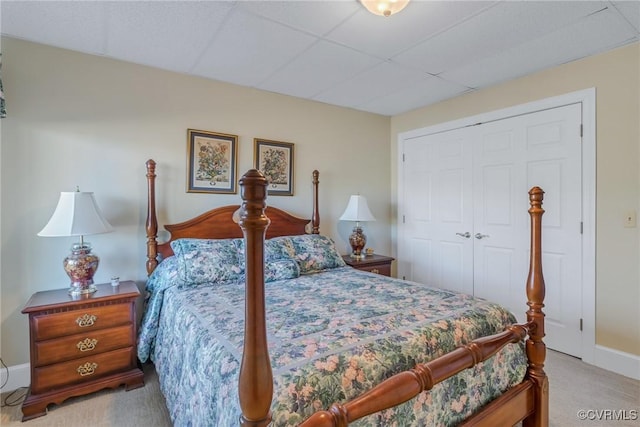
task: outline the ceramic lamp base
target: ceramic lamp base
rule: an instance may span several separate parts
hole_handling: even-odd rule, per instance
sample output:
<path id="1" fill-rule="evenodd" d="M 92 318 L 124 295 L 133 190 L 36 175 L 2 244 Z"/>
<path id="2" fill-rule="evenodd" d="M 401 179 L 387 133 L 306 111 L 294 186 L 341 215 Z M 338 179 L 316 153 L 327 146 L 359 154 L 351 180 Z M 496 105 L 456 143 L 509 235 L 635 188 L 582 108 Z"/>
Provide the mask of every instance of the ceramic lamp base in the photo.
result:
<path id="1" fill-rule="evenodd" d="M 351 246 L 352 250 L 351 258 L 358 259 L 363 257 L 362 251 L 366 244 L 366 237 L 362 231 L 362 227 L 357 226 L 353 228 L 353 232 L 349 237 L 349 242 Z"/>
<path id="2" fill-rule="evenodd" d="M 93 277 L 99 265 L 99 257 L 91 252 L 91 246 L 88 242 L 74 244 L 71 249 L 72 253 L 66 257 L 63 263 L 65 271 L 71 280 L 69 294 L 74 296 L 93 293 L 97 290 L 93 283 Z"/>

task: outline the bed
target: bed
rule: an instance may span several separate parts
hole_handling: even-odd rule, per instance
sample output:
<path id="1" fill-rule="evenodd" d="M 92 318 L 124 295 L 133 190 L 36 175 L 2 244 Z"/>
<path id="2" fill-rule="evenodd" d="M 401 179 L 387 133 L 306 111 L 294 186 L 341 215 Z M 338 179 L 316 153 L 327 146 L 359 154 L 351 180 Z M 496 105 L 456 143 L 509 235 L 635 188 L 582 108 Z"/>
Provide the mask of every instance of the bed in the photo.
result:
<path id="1" fill-rule="evenodd" d="M 512 313 L 493 303 L 461 294 L 346 267 L 332 240 L 319 233 L 318 171 L 312 172 L 313 198 L 311 220 L 301 219 L 265 203 L 267 182 L 258 170 L 249 170 L 240 180 L 242 205 L 216 208 L 185 222 L 164 226 L 172 238 L 159 244 L 155 197 L 156 163 L 151 159 L 146 163 L 148 188 L 147 243 L 147 299 L 138 341 L 139 360 L 153 362 L 174 426 L 347 426 L 381 426 L 507 425 L 548 426 L 548 382 L 544 369 L 544 285 L 541 262 L 542 189 L 530 189 L 531 243 L 530 272 L 526 282 L 527 322 L 518 326 Z"/>

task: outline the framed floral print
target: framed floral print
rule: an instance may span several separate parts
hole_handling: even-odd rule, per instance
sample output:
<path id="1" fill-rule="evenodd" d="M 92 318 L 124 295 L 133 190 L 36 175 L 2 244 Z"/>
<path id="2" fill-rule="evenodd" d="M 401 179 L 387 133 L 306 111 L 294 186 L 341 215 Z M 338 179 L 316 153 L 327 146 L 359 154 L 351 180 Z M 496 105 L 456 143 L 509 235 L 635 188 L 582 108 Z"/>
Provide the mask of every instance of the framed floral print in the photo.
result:
<path id="1" fill-rule="evenodd" d="M 269 182 L 268 187 L 268 195 L 274 195 L 293 196 L 294 158 L 294 144 L 290 143 L 254 138 L 254 152 L 255 168 L 259 170 L 265 175 Z"/>
<path id="2" fill-rule="evenodd" d="M 234 135 L 191 129 L 187 129 L 188 162 L 187 167 L 187 192 L 233 194 L 237 193 L 237 143 L 238 137 Z"/>

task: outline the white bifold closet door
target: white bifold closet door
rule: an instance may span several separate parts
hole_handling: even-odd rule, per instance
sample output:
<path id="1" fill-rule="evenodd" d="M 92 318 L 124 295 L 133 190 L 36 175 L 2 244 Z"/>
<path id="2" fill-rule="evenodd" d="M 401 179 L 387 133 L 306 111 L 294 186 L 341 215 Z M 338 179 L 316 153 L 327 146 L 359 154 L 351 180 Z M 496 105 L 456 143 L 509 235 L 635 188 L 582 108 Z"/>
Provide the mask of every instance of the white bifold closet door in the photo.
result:
<path id="1" fill-rule="evenodd" d="M 402 181 L 398 240 L 399 276 L 410 280 L 467 293 L 505 305 L 523 322 L 526 309 L 525 283 L 528 271 L 529 238 L 528 191 L 535 184 L 545 191 L 543 226 L 543 267 L 547 288 L 545 309 L 547 325 L 547 342 L 548 347 L 580 357 L 581 348 L 581 202 L 581 104 L 578 103 L 438 133 L 421 136 L 403 141 Z"/>

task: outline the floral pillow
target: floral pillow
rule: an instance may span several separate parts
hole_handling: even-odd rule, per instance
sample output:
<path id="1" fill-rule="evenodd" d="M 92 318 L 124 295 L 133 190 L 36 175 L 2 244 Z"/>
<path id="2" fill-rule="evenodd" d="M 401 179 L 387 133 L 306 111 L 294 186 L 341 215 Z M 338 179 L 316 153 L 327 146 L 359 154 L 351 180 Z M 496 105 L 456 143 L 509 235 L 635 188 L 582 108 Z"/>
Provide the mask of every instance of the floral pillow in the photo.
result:
<path id="1" fill-rule="evenodd" d="M 300 277 L 300 269 L 298 263 L 292 259 L 279 259 L 271 261 L 265 263 L 264 278 L 266 283 L 278 280 L 284 280 Z"/>
<path id="2" fill-rule="evenodd" d="M 278 237 L 271 239 L 265 240 L 264 245 L 265 271 L 265 283 L 277 280 L 282 280 L 300 277 L 300 269 L 294 258 L 294 248 L 291 240 L 287 237 Z M 245 271 L 245 262 L 244 239 L 237 239 L 238 254 L 242 270 Z"/>
<path id="3" fill-rule="evenodd" d="M 281 260 L 294 259 L 295 250 L 289 237 L 278 237 L 265 240 L 264 245 L 264 257 L 266 262 L 277 260 Z M 244 247 L 245 243 L 244 239 L 237 239 L 236 243 L 238 248 L 238 255 L 242 269 L 244 270 L 245 266 L 245 254 Z"/>
<path id="4" fill-rule="evenodd" d="M 240 279 L 244 269 L 240 264 L 237 247 L 237 239 L 196 239 L 187 238 L 171 241 L 171 247 L 178 262 L 178 277 L 186 284 L 198 284 L 208 282 L 215 282 Z"/>
<path id="5" fill-rule="evenodd" d="M 307 274 L 317 272 L 328 269 L 345 266 L 346 265 L 343 259 L 336 249 L 334 241 L 328 237 L 316 234 L 290 236 L 295 252 L 295 259 L 300 267 L 300 274 Z"/>

